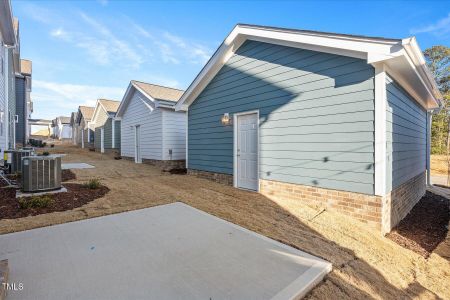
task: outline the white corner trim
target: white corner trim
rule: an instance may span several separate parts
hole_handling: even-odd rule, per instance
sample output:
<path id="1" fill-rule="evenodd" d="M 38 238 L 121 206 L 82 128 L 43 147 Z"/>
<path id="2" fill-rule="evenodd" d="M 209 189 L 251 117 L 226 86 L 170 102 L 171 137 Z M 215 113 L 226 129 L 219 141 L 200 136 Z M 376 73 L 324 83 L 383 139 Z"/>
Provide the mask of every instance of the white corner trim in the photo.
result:
<path id="1" fill-rule="evenodd" d="M 387 153 L 386 144 L 386 110 L 387 106 L 386 83 L 386 73 L 384 64 L 376 64 L 375 67 L 375 129 L 375 165 L 374 169 L 375 173 L 375 195 L 382 196 L 386 195 L 386 166 L 387 162 L 386 157 Z"/>
<path id="2" fill-rule="evenodd" d="M 427 157 L 426 156 L 427 176 L 427 182 L 426 180 L 427 185 L 432 185 L 431 178 L 431 136 L 432 118 L 433 114 L 432 111 L 427 111 L 427 149 L 426 153 Z"/>
<path id="3" fill-rule="evenodd" d="M 189 147 L 188 139 L 189 131 L 188 127 L 189 123 L 189 118 L 188 116 L 189 110 L 186 110 L 186 115 L 185 113 L 186 118 L 185 135 L 185 165 L 187 170 L 188 168 L 188 145 Z"/>
<path id="4" fill-rule="evenodd" d="M 114 149 L 116 148 L 115 141 L 115 120 L 113 117 L 111 121 L 112 125 L 112 148 Z"/>

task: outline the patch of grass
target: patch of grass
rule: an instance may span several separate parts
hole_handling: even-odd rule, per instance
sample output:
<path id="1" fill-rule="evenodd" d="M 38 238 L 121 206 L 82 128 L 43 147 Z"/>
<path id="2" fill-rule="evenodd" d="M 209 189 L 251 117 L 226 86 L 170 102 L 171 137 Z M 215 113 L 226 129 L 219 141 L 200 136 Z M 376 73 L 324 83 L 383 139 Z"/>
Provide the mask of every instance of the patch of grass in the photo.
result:
<path id="1" fill-rule="evenodd" d="M 92 178 L 94 179 L 91 179 L 87 182 L 82 185 L 86 188 L 93 189 L 98 189 L 101 185 L 101 183 L 99 179 L 96 178 Z"/>
<path id="2" fill-rule="evenodd" d="M 50 196 L 46 195 L 41 196 L 23 197 L 18 200 L 20 209 L 37 208 L 45 208 L 49 206 L 53 201 L 53 200 Z"/>

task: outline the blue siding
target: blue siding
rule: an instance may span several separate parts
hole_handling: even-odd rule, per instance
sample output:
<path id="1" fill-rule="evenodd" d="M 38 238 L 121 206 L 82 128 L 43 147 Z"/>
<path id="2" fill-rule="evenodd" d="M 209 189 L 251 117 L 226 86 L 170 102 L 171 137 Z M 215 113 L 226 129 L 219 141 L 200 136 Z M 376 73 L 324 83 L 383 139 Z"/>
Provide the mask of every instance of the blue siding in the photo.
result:
<path id="1" fill-rule="evenodd" d="M 120 141 L 121 135 L 121 122 L 120 120 L 116 120 L 115 123 L 115 149 L 119 149 L 120 151 L 121 139 Z"/>
<path id="2" fill-rule="evenodd" d="M 341 56 L 252 41 L 244 43 L 191 105 L 188 114 L 188 168 L 228 174 L 233 174 L 233 126 L 222 126 L 220 119 L 223 114 L 259 110 L 260 114 L 260 178 L 265 179 L 334 189 L 373 194 L 374 188 L 374 68 L 362 60 Z"/>
<path id="3" fill-rule="evenodd" d="M 426 170 L 427 124 L 426 112 L 410 95 L 388 76 L 386 83 L 388 105 L 386 113 L 387 149 L 387 192 L 389 192 L 403 183 L 425 171 Z"/>
<path id="4" fill-rule="evenodd" d="M 15 98 L 16 106 L 16 113 L 18 116 L 18 122 L 16 125 L 16 142 L 26 146 L 25 136 L 26 122 L 25 118 L 27 117 L 26 113 L 25 86 L 25 78 L 16 77 L 15 81 L 15 87 L 16 87 L 15 91 L 16 99 Z"/>

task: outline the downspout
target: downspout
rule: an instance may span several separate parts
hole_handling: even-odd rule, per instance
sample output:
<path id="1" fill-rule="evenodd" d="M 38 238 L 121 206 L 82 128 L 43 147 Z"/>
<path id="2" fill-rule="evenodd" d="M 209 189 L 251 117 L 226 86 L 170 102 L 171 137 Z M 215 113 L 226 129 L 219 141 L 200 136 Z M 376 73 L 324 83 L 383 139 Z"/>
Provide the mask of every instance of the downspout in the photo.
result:
<path id="1" fill-rule="evenodd" d="M 427 155 L 426 159 L 427 171 L 426 178 L 426 182 L 427 186 L 431 186 L 432 185 L 431 178 L 431 149 L 432 121 L 432 117 L 434 114 L 438 114 L 443 108 L 441 102 L 439 107 L 433 110 L 428 110 L 427 113 L 427 148 L 426 155 Z"/>

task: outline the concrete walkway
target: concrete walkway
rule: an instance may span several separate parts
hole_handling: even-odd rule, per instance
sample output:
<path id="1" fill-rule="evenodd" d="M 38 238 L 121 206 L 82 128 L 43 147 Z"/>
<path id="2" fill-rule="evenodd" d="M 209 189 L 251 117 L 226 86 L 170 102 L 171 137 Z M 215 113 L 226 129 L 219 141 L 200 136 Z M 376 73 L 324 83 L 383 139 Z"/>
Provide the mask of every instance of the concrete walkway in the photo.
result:
<path id="1" fill-rule="evenodd" d="M 320 259 L 257 234 L 178 202 L 172 204 L 70 223 L 4 235 L 0 236 L 0 260 L 8 258 L 10 269 L 10 283 L 23 284 L 23 290 L 9 292 L 7 299 L 288 299 L 305 294 L 331 270 L 331 264 Z"/>

